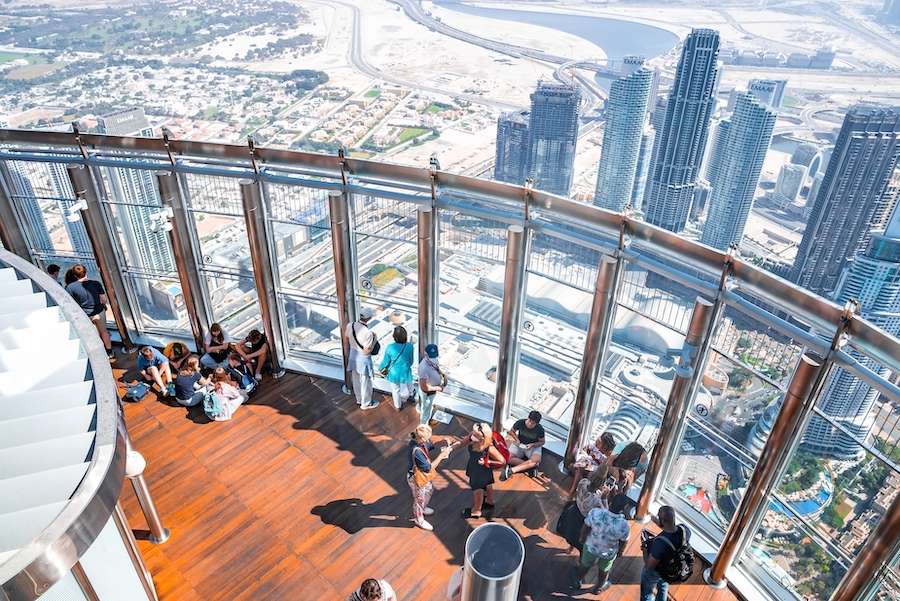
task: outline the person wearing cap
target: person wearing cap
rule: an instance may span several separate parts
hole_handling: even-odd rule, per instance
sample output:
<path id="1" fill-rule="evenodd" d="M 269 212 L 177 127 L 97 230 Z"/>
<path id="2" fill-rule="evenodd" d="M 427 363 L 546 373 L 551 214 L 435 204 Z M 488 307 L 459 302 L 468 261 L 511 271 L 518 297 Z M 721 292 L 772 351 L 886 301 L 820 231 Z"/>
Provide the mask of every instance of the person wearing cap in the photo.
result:
<path id="1" fill-rule="evenodd" d="M 440 367 L 438 362 L 439 348 L 434 344 L 428 344 L 425 348 L 425 356 L 418 366 L 419 388 L 419 404 L 417 408 L 420 414 L 420 423 L 428 424 L 431 418 L 435 398 L 438 392 L 442 392 L 446 385 L 447 379 Z"/>
<path id="2" fill-rule="evenodd" d="M 347 370 L 351 375 L 352 388 L 358 404 L 362 410 L 372 409 L 378 406 L 378 401 L 373 401 L 373 376 L 374 372 L 371 354 L 377 340 L 375 335 L 367 326 L 373 315 L 372 309 L 364 306 L 359 310 L 359 320 L 348 325 L 346 331 L 350 351 L 347 366 Z"/>

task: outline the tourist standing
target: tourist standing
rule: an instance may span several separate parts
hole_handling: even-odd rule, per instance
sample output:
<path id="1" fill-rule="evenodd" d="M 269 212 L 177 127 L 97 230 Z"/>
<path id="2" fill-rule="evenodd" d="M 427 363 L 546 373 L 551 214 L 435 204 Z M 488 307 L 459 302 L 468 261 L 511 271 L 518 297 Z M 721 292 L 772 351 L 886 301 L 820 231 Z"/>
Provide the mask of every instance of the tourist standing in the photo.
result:
<path id="1" fill-rule="evenodd" d="M 419 424 L 411 434 L 407 453 L 408 459 L 407 480 L 412 494 L 414 523 L 418 527 L 428 531 L 433 530 L 433 526 L 423 518 L 433 514 L 434 510 L 427 505 L 433 493 L 433 479 L 437 466 L 448 457 L 450 452 L 450 445 L 446 446 L 441 450 L 436 458 L 432 461 L 429 454 L 434 448 L 432 441 L 432 429 L 427 425 Z"/>
<path id="2" fill-rule="evenodd" d="M 358 404 L 362 410 L 366 410 L 375 408 L 380 404 L 372 399 L 373 388 L 372 379 L 374 373 L 372 359 L 372 355 L 377 342 L 375 334 L 367 327 L 373 315 L 372 309 L 363 306 L 359 313 L 359 319 L 347 326 L 345 334 L 349 342 L 350 351 L 348 359 L 347 370 L 351 375 L 352 388 Z"/>
<path id="3" fill-rule="evenodd" d="M 46 273 L 58 283 L 60 283 L 59 281 L 60 273 L 61 269 L 59 265 L 55 264 L 49 264 L 46 268 Z"/>
<path id="4" fill-rule="evenodd" d="M 596 470 L 578 482 L 574 496 L 574 500 L 570 501 L 563 509 L 557 522 L 556 533 L 565 538 L 571 547 L 581 551 L 582 545 L 581 536 L 585 518 L 593 508 L 605 505 L 608 494 L 609 488 L 606 484 L 607 475 L 605 470 Z"/>
<path id="5" fill-rule="evenodd" d="M 408 342 L 408 333 L 401 325 L 394 328 L 393 337 L 394 342 L 387 346 L 381 363 L 378 370 L 384 374 L 389 384 L 394 407 L 398 410 L 402 409 L 403 402 L 412 395 L 412 364 L 414 360 L 413 345 Z"/>
<path id="6" fill-rule="evenodd" d="M 685 525 L 676 523 L 675 509 L 670 506 L 661 506 L 656 520 L 662 529 L 662 533 L 652 538 L 645 532 L 641 533 L 645 540 L 642 543 L 644 563 L 641 574 L 640 587 L 640 601 L 666 601 L 669 584 L 660 573 L 668 564 L 676 559 L 681 548 L 689 544 L 690 532 Z"/>
<path id="7" fill-rule="evenodd" d="M 586 516 L 582 534 L 583 544 L 578 566 L 575 571 L 571 585 L 573 589 L 579 590 L 583 587 L 582 579 L 593 566 L 598 566 L 598 580 L 593 590 L 594 594 L 606 590 L 610 585 L 608 575 L 616 559 L 623 554 L 627 545 L 630 529 L 623 513 L 627 505 L 627 500 L 624 495 L 616 495 L 610 501 L 608 506 L 604 503 L 590 510 Z"/>
<path id="8" fill-rule="evenodd" d="M 420 363 L 418 368 L 419 388 L 418 394 L 419 402 L 417 408 L 420 414 L 420 423 L 429 424 L 433 411 L 434 401 L 438 392 L 442 392 L 446 387 L 447 379 L 438 362 L 439 351 L 436 344 L 428 344 L 425 348 L 425 356 Z"/>
<path id="9" fill-rule="evenodd" d="M 88 278 L 87 271 L 83 264 L 76 264 L 66 273 L 66 289 L 73 298 L 86 313 L 95 327 L 102 341 L 109 360 L 115 360 L 115 355 L 113 351 L 110 337 L 106 326 L 105 315 L 108 300 L 104 288 L 100 282 Z"/>

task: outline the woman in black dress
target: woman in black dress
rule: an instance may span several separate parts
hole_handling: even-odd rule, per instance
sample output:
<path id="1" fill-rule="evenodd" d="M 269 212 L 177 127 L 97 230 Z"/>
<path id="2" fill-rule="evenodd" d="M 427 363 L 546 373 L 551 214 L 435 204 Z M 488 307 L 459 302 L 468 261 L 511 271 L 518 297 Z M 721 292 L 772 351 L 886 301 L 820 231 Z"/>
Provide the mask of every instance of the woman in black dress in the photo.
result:
<path id="1" fill-rule="evenodd" d="M 473 502 L 471 508 L 467 508 L 462 511 L 462 518 L 482 518 L 482 507 L 488 512 L 494 509 L 493 494 L 493 487 L 494 479 L 493 470 L 502 466 L 505 462 L 503 456 L 494 445 L 490 426 L 485 423 L 476 423 L 471 433 L 461 441 L 454 444 L 452 448 L 468 445 L 469 456 L 466 471 L 473 494 Z"/>

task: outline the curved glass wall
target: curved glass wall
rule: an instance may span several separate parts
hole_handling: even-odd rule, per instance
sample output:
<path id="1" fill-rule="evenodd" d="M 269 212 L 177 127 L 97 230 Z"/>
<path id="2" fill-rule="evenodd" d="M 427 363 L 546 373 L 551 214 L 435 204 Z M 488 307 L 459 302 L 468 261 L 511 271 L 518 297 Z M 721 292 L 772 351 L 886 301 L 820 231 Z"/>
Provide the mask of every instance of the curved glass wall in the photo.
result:
<path id="1" fill-rule="evenodd" d="M 168 230 L 157 219 L 161 206 L 154 174 L 175 170 L 186 210 L 187 240 L 200 275 L 199 324 L 219 321 L 235 337 L 261 326 L 271 305 L 283 365 L 334 378 L 342 359 L 340 307 L 367 306 L 376 311 L 376 330 L 385 347 L 394 325 L 403 325 L 418 340 L 420 244 L 418 208 L 430 205 L 437 214 L 436 334 L 450 384 L 438 403 L 482 418 L 494 409 L 504 294 L 521 294 L 523 313 L 508 409 L 513 419 L 533 408 L 544 412 L 549 437 L 562 442 L 572 423 L 600 261 L 605 254 L 621 262 L 611 333 L 586 430 L 590 438 L 608 428 L 621 440 L 636 440 L 652 450 L 675 379 L 675 373 L 697 296 L 716 302 L 717 309 L 695 395 L 688 399 L 687 428 L 661 490 L 661 500 L 673 504 L 713 550 L 721 545 L 767 441 L 802 352 L 824 355 L 840 322 L 840 309 L 748 264 L 631 219 L 536 191 L 439 172 L 321 155 L 257 149 L 252 158 L 247 148 L 142 139 L 134 151 L 102 136 L 85 136 L 85 151 L 100 198 L 118 266 L 123 276 L 130 337 L 140 343 L 146 334 L 188 336 L 192 308 L 177 300 L 184 269 L 172 255 Z M 805 430 L 794 447 L 775 441 L 787 454 L 784 473 L 764 506 L 760 527 L 740 550 L 736 566 L 777 599 L 824 599 L 833 591 L 900 492 L 900 394 L 894 374 L 900 369 L 900 343 L 855 316 L 847 334 L 850 344 L 827 356 L 832 365 Z M 76 201 L 62 161 L 85 162 L 70 135 L 6 131 L 0 173 L 35 263 L 93 261 L 90 239 L 66 214 Z M 329 192 L 349 200 L 352 286 L 343 300 L 336 283 Z M 526 282 L 520 290 L 505 289 L 507 232 L 510 225 L 526 226 Z M 258 180 L 262 196 L 262 231 L 245 212 L 240 180 Z M 274 289 L 257 289 L 253 239 L 269 247 Z M 895 568 L 883 572 L 875 599 L 887 599 L 896 588 Z"/>

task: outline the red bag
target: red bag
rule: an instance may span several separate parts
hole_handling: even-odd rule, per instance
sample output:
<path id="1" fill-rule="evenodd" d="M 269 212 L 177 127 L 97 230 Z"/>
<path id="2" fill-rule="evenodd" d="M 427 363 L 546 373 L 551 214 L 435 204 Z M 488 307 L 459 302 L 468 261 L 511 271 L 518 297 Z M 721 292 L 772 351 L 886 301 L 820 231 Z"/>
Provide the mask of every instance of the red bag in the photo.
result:
<path id="1" fill-rule="evenodd" d="M 504 437 L 500 433 L 496 432 L 492 432 L 492 437 L 494 445 L 502 456 L 504 461 L 504 465 L 508 463 L 510 456 L 510 452 L 507 444 Z"/>

